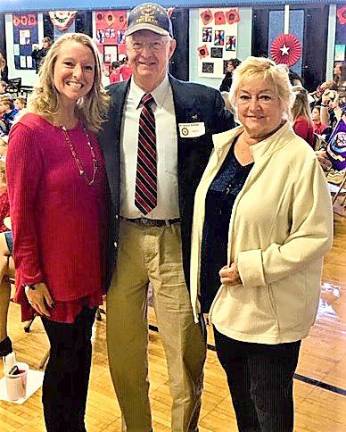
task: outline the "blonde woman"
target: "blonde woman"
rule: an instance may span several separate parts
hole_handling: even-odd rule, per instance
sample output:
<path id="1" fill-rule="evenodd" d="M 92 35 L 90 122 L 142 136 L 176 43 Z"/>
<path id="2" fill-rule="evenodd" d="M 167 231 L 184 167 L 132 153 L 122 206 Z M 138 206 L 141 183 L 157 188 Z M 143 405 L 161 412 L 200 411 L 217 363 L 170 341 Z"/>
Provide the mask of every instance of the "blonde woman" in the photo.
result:
<path id="1" fill-rule="evenodd" d="M 314 133 L 311 111 L 308 99 L 308 92 L 303 87 L 297 86 L 293 87 L 294 101 L 291 111 L 293 123 L 293 129 L 296 134 L 301 137 L 313 148 L 314 142 L 314 138 L 313 131 Z"/>
<path id="2" fill-rule="evenodd" d="M 294 133 L 288 118 L 291 101 L 291 89 L 287 72 L 269 59 L 250 57 L 237 68 L 231 90 L 231 101 L 241 125 L 237 128 L 214 136 L 214 150 L 196 192 L 194 204 L 190 284 L 192 304 L 196 320 L 200 312 L 207 313 L 213 326 L 218 357 L 226 373 L 240 432 L 291 432 L 293 428 L 293 377 L 298 361 L 301 339 L 307 336 L 316 316 L 320 291 L 320 281 L 322 258 L 332 244 L 332 214 L 330 197 L 323 173 L 312 149 Z"/>
<path id="3" fill-rule="evenodd" d="M 84 418 L 91 359 L 91 332 L 96 307 L 102 302 L 103 286 L 102 273 L 104 262 L 106 184 L 104 163 L 95 133 L 100 129 L 108 104 L 107 96 L 101 86 L 101 69 L 97 49 L 91 38 L 81 33 L 70 33 L 59 38 L 49 50 L 39 73 L 39 84 L 30 98 L 27 111 L 11 129 L 7 159 L 7 171 L 14 245 L 13 253 L 16 269 L 16 301 L 22 305 L 22 316 L 24 320 L 36 314 L 40 314 L 51 346 L 50 356 L 45 373 L 42 398 L 47 432 L 68 431 L 75 432 L 85 431 Z"/>

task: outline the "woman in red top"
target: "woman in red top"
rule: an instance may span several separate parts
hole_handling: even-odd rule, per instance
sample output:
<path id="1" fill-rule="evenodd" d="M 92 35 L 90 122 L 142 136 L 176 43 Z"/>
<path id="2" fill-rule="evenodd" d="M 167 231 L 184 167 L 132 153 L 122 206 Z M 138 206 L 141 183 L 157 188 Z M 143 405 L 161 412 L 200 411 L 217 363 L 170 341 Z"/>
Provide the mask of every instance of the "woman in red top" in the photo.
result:
<path id="1" fill-rule="evenodd" d="M 321 118 L 320 113 L 321 107 L 319 106 L 315 106 L 312 110 L 313 131 L 313 132 L 319 135 L 322 135 L 324 131 L 328 126 L 328 125 L 321 122 Z"/>
<path id="2" fill-rule="evenodd" d="M 103 285 L 102 277 L 104 261 L 106 183 L 103 157 L 99 148 L 95 133 L 99 130 L 108 105 L 108 99 L 101 85 L 101 70 L 97 49 L 91 38 L 81 33 L 70 33 L 59 38 L 49 50 L 39 73 L 39 84 L 33 94 L 28 107 L 28 112 L 11 129 L 7 159 L 8 188 L 11 207 L 11 215 L 14 243 L 13 253 L 16 267 L 16 301 L 21 304 L 23 320 L 28 319 L 35 313 L 40 314 L 51 345 L 50 357 L 45 373 L 42 396 L 47 432 L 67 431 L 72 432 L 85 431 L 84 418 L 91 359 L 91 333 L 96 307 L 102 303 Z"/>
<path id="3" fill-rule="evenodd" d="M 311 116 L 311 112 L 308 100 L 308 92 L 302 87 L 297 86 L 292 88 L 295 96 L 295 100 L 291 110 L 293 121 L 293 128 L 296 135 L 302 137 L 312 148 L 314 144 L 313 125 Z"/>

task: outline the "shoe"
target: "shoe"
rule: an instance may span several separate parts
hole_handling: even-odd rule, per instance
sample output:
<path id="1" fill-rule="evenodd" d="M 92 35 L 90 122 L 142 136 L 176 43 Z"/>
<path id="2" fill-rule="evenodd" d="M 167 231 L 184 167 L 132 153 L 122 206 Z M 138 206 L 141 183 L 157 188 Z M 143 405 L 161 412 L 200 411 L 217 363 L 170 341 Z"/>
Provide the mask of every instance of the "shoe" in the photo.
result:
<path id="1" fill-rule="evenodd" d="M 10 338 L 8 337 L 7 337 L 2 341 L 0 343 L 0 357 L 6 356 L 12 352 L 12 343 Z"/>

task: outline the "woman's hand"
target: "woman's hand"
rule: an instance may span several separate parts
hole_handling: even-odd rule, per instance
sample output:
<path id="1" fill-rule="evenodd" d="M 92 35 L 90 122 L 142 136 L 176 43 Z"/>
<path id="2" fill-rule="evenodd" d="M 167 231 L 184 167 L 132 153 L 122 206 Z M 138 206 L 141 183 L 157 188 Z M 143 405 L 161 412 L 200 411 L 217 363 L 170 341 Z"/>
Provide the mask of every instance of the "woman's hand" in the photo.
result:
<path id="1" fill-rule="evenodd" d="M 236 263 L 232 263 L 231 266 L 225 266 L 221 269 L 219 273 L 220 277 L 220 280 L 223 285 L 227 285 L 232 286 L 242 284 L 237 267 Z"/>
<path id="2" fill-rule="evenodd" d="M 40 315 L 43 315 L 49 317 L 51 316 L 47 307 L 52 308 L 54 307 L 54 302 L 47 287 L 45 283 L 39 283 L 34 285 L 35 289 L 30 289 L 26 291 L 26 295 L 29 303 L 34 310 Z"/>

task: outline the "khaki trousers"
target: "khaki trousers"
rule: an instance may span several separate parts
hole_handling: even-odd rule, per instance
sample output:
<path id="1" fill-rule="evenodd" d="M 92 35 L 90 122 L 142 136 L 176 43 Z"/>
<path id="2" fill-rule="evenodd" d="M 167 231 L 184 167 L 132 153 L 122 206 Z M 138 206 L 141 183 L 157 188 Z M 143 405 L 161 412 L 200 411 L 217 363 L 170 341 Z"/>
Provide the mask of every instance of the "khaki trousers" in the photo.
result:
<path id="1" fill-rule="evenodd" d="M 172 410 L 172 432 L 196 431 L 200 408 L 203 379 L 203 367 L 206 355 L 206 342 L 200 324 L 194 324 L 189 294 L 185 283 L 182 265 L 180 224 L 161 227 L 152 227 L 142 226 L 122 220 L 120 224 L 120 231 L 117 264 L 113 277 L 111 287 L 107 295 L 107 339 L 111 376 L 126 427 L 126 432 L 147 432 L 152 430 L 151 414 L 148 393 L 149 388 L 147 351 L 148 347 L 147 298 L 148 283 L 151 282 L 153 289 L 153 302 L 160 334 L 167 360 L 170 390 L 173 399 Z"/>

